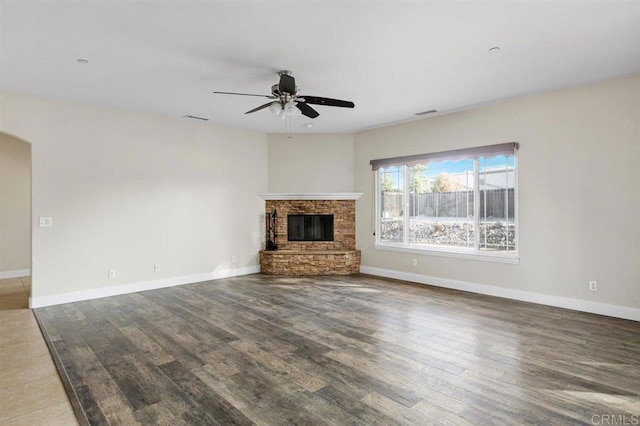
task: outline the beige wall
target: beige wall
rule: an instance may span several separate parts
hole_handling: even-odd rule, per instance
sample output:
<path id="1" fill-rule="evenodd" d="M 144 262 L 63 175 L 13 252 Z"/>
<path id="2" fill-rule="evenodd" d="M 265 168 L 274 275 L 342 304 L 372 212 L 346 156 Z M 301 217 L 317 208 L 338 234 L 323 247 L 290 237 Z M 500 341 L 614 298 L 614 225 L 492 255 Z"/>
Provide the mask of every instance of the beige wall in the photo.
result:
<path id="1" fill-rule="evenodd" d="M 357 203 L 357 243 L 362 252 L 363 264 L 367 266 L 544 294 L 636 308 L 640 308 L 640 190 L 640 74 L 635 76 L 508 101 L 484 107 L 355 134 L 355 190 L 365 194 Z M 372 173 L 368 161 L 374 159 L 493 144 L 512 141 L 520 142 L 519 158 L 520 264 L 514 265 L 374 250 L 374 238 L 372 234 Z M 598 292 L 589 292 L 588 280 L 598 280 Z M 418 268 L 411 266 L 411 258 L 418 258 Z"/>
<path id="2" fill-rule="evenodd" d="M 258 265 L 257 255 L 262 243 L 261 217 L 265 203 L 256 194 L 267 190 L 267 136 L 260 133 L 182 119 L 12 94 L 2 93 L 0 99 L 0 129 L 29 141 L 32 145 L 33 268 L 33 296 L 42 297 L 173 277 L 187 276 Z M 39 216 L 53 216 L 53 227 L 44 229 L 36 226 Z M 116 278 L 108 278 L 107 271 L 116 268 Z M 231 256 L 237 256 L 237 263 L 232 265 Z M 160 270 L 154 273 L 154 264 L 159 264 Z"/>
<path id="3" fill-rule="evenodd" d="M 347 134 L 295 134 L 288 136 L 281 134 L 271 134 L 268 138 L 268 158 L 269 192 L 284 193 L 353 192 L 354 184 L 354 142 L 353 135 Z"/>
<path id="4" fill-rule="evenodd" d="M 0 277 L 4 273 L 29 270 L 31 261 L 30 232 L 30 173 L 30 145 L 25 142 L 11 136 L 0 133 Z"/>
<path id="5" fill-rule="evenodd" d="M 34 295 L 48 295 L 232 268 L 230 256 L 238 256 L 237 267 L 255 266 L 263 238 L 260 218 L 265 205 L 256 192 L 364 192 L 357 204 L 357 241 L 365 266 L 626 307 L 640 308 L 640 223 L 637 219 L 640 202 L 640 74 L 635 76 L 498 103 L 489 106 L 350 135 L 293 135 L 292 139 L 180 119 L 10 94 L 0 94 L 0 130 L 32 142 L 33 261 Z M 519 141 L 520 265 L 504 264 L 374 250 L 372 230 L 372 174 L 368 161 L 372 159 L 507 142 Z M 36 228 L 38 216 L 53 216 L 53 228 Z M 588 280 L 598 280 L 598 292 L 588 292 Z M 117 269 L 117 278 L 106 278 L 109 268 Z M 418 258 L 418 268 L 411 267 L 411 258 Z M 155 263 L 162 267 L 158 273 L 152 272 Z"/>

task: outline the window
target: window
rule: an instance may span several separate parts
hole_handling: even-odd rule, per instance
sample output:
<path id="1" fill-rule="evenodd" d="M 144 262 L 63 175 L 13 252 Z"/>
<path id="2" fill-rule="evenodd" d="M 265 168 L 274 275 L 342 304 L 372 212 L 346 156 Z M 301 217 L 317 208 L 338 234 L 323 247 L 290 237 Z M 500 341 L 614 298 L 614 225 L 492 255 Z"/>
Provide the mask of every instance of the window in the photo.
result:
<path id="1" fill-rule="evenodd" d="M 469 256 L 508 262 L 517 262 L 517 157 L 517 142 L 482 147 L 370 161 L 376 176 L 376 248 L 403 251 L 419 250 L 465 257 Z"/>

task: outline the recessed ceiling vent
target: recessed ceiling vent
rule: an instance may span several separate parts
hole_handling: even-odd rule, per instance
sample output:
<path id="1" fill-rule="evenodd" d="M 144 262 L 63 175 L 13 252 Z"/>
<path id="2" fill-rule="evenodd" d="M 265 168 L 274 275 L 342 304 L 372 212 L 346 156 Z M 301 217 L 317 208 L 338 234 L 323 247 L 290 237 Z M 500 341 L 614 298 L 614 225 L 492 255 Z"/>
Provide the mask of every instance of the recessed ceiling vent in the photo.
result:
<path id="1" fill-rule="evenodd" d="M 416 116 L 420 116 L 428 114 L 435 113 L 438 111 L 434 109 L 430 110 L 421 112 L 415 113 Z"/>
<path id="2" fill-rule="evenodd" d="M 190 115 L 184 115 L 183 118 L 185 118 L 202 121 L 208 121 L 209 119 L 207 118 Z"/>

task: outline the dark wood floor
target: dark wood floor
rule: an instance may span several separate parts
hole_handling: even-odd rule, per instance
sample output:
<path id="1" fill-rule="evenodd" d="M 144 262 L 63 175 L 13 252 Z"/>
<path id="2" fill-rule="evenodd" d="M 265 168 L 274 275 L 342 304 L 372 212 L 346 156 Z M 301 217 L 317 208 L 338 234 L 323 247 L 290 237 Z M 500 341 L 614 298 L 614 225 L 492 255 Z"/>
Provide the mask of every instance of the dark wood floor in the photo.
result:
<path id="1" fill-rule="evenodd" d="M 640 323 L 367 276 L 292 278 L 253 275 L 38 309 L 36 315 L 64 370 L 62 377 L 76 402 L 79 421 L 94 424 L 368 424 L 596 424 L 603 415 L 626 415 L 626 419 L 640 419 Z"/>

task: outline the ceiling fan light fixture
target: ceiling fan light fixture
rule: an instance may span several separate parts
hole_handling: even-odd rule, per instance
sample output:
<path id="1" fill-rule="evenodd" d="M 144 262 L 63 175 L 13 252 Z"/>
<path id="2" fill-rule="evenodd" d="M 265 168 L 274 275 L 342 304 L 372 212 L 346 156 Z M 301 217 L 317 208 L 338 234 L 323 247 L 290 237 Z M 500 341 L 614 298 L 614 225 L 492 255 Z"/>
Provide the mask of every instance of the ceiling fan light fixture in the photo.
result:
<path id="1" fill-rule="evenodd" d="M 290 101 L 285 104 L 284 109 L 285 112 L 287 116 L 294 118 L 299 116 L 300 114 L 301 116 L 301 111 L 297 108 L 296 103 L 292 101 Z"/>
<path id="2" fill-rule="evenodd" d="M 286 112 L 284 108 L 283 107 L 277 115 L 277 117 L 281 119 L 285 119 L 287 116 Z"/>
<path id="3" fill-rule="evenodd" d="M 273 102 L 269 107 L 269 112 L 270 110 L 273 114 L 278 115 L 282 110 L 282 106 L 277 102 Z"/>

